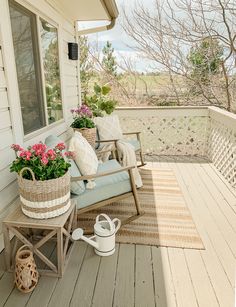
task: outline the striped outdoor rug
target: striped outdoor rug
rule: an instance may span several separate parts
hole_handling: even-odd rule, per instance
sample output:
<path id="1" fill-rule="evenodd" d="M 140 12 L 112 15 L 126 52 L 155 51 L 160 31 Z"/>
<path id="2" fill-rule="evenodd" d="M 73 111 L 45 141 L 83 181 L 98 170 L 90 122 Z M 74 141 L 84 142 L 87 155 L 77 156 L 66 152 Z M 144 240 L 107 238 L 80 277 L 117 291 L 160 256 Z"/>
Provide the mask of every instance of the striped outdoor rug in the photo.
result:
<path id="1" fill-rule="evenodd" d="M 148 169 L 142 168 L 141 173 L 144 186 L 138 192 L 142 209 L 145 211 L 145 215 L 127 225 L 123 226 L 117 234 L 116 241 L 122 243 L 127 243 L 151 245 L 183 248 L 204 249 L 202 241 L 198 233 L 190 212 L 186 204 L 182 193 L 173 171 L 169 169 Z M 91 229 L 96 217 L 100 213 L 105 213 L 113 218 L 116 217 L 122 219 L 135 213 L 133 198 L 129 198 L 112 204 L 97 210 L 91 211 L 80 216 L 79 221 L 79 227 L 86 229 Z"/>

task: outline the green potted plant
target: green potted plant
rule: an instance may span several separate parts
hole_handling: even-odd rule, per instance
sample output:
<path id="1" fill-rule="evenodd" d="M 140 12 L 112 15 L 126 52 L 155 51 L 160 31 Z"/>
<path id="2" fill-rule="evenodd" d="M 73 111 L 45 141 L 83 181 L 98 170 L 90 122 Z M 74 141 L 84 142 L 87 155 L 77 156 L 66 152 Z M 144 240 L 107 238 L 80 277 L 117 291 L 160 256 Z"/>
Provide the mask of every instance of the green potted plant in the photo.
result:
<path id="1" fill-rule="evenodd" d="M 113 99 L 109 98 L 108 94 L 110 93 L 111 89 L 107 84 L 100 86 L 96 83 L 95 82 L 94 89 L 94 94 L 90 96 L 85 96 L 85 103 L 91 110 L 93 114 L 93 116 L 97 117 L 101 117 L 105 115 L 110 115 L 114 110 L 118 102 Z"/>
<path id="2" fill-rule="evenodd" d="M 64 152 L 65 148 L 64 143 L 60 143 L 55 146 L 55 148 L 48 148 L 44 143 L 39 143 L 24 149 L 16 144 L 12 144 L 12 148 L 16 153 L 16 158 L 12 163 L 9 171 L 17 173 L 21 204 L 21 207 L 24 214 L 30 217 L 35 218 L 42 219 L 54 217 L 62 214 L 70 208 L 70 175 L 68 171 L 71 165 L 67 160 L 74 157 L 72 152 Z"/>
<path id="3" fill-rule="evenodd" d="M 83 104 L 81 106 L 75 109 L 71 109 L 71 112 L 73 116 L 73 121 L 71 125 L 71 126 L 74 130 L 75 131 L 79 131 L 82 135 L 94 149 L 95 145 L 96 137 L 96 129 L 95 124 L 92 118 L 93 117 L 93 113 L 87 105 Z"/>

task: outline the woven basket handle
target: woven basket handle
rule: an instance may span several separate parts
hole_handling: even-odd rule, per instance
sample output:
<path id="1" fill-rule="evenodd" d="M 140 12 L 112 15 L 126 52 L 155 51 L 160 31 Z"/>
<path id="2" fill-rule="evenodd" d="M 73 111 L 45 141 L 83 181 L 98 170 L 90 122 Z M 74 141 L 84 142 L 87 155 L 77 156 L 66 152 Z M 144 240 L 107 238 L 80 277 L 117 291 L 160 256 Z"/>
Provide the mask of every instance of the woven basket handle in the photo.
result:
<path id="1" fill-rule="evenodd" d="M 19 255 L 19 254 L 22 249 L 24 249 L 28 248 L 31 253 L 32 253 L 32 251 L 29 245 L 26 244 L 22 246 L 17 250 L 16 257 L 17 259 Z"/>
<path id="2" fill-rule="evenodd" d="M 30 173 L 34 182 L 36 179 L 35 180 L 35 175 L 31 168 L 27 167 L 24 167 L 24 169 L 23 167 L 19 173 L 20 178 L 22 179 L 23 177 L 22 176 L 24 171 L 28 170 Z"/>

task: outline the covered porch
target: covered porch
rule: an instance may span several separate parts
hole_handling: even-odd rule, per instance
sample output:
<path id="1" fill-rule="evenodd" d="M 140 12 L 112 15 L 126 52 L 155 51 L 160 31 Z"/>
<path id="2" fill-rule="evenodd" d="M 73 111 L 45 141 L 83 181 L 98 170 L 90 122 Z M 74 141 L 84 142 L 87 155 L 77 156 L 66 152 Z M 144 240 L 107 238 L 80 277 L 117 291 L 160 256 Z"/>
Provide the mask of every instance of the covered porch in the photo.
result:
<path id="1" fill-rule="evenodd" d="M 236 217 L 235 209 L 236 199 L 235 191 L 218 171 L 213 164 L 202 158 L 171 157 L 152 157 L 152 162 L 148 162 L 147 167 L 170 169 L 174 171 L 201 238 L 206 250 L 200 250 L 127 244 L 117 244 L 116 253 L 108 258 L 95 255 L 92 247 L 82 242 L 76 242 L 68 266 L 62 279 L 42 276 L 37 287 L 32 294 L 23 294 L 13 287 L 13 275 L 4 271 L 3 253 L 1 254 L 0 283 L 0 306 L 7 306 L 84 306 L 159 306 L 163 307 L 176 306 L 223 306 L 234 306 L 235 263 L 236 247 L 235 243 Z M 48 246 L 44 252 L 51 255 L 52 260 L 55 255 L 53 246 Z"/>
<path id="2" fill-rule="evenodd" d="M 1 256 L 0 287 L 0 306 L 125 306 L 159 306 L 163 307 L 176 306 L 233 306 L 234 300 L 236 242 L 236 202 L 235 179 L 236 175 L 235 162 L 235 124 L 236 120 L 235 115 L 216 108 L 201 108 L 197 107 L 179 108 L 172 108 L 120 109 L 116 110 L 125 131 L 142 130 L 143 147 L 147 163 L 146 168 L 153 169 L 168 169 L 173 170 L 185 200 L 204 246 L 205 250 L 182 248 L 162 247 L 133 244 L 117 244 L 116 252 L 112 257 L 102 258 L 94 254 L 93 248 L 82 242 L 76 242 L 68 266 L 62 279 L 47 277 L 41 277 L 38 286 L 31 294 L 24 295 L 13 287 L 13 275 L 4 270 L 3 252 Z M 55 246 L 48 246 L 44 252 L 55 258 Z"/>
<path id="3" fill-rule="evenodd" d="M 115 112 L 119 117 L 123 131 L 141 131 L 143 150 L 147 162 L 146 169 L 171 169 L 174 173 L 205 249 L 195 249 L 118 243 L 115 254 L 107 258 L 95 255 L 92 247 L 82 242 L 76 242 L 63 278 L 41 276 L 38 285 L 31 294 L 23 294 L 14 287 L 13 274 L 6 271 L 4 261 L 4 250 L 0 255 L 0 306 L 18 307 L 25 306 L 63 306 L 128 307 L 132 306 L 189 307 L 233 307 L 235 298 L 236 219 L 236 115 L 214 107 L 152 107 L 134 108 L 118 108 Z M 40 20 L 41 12 L 46 12 L 50 19 L 55 20 L 60 34 L 60 56 L 64 118 L 51 125 L 47 125 L 25 136 L 21 116 L 21 107 L 14 60 L 14 52 L 12 43 L 8 2 L 4 0 L 1 4 L 0 17 L 1 30 L 0 41 L 0 93 L 1 99 L 0 148 L 1 152 L 0 169 L 2 175 L 0 181 L 1 203 L 0 218 L 1 222 L 13 208 L 18 200 L 17 183 L 15 177 L 9 174 L 9 165 L 14 156 L 9 147 L 15 141 L 25 145 L 44 140 L 50 134 L 59 135 L 67 143 L 71 134 L 69 127 L 71 123 L 70 108 L 78 104 L 80 100 L 79 62 L 71 62 L 68 58 L 68 42 L 76 42 L 79 37 L 74 22 L 77 17 L 64 0 L 57 1 L 49 0 L 32 1 L 32 8 L 27 1 L 16 1 L 26 5 L 33 13 L 34 17 Z M 97 1 L 98 5 L 94 8 L 91 1 L 81 1 L 81 18 L 92 13 L 92 19 L 105 19 L 110 23 L 103 28 L 113 27 L 117 14 L 114 1 Z M 43 251 L 52 261 L 56 261 L 56 249 L 54 244 L 46 244 Z M 3 236 L 0 228 L 0 248 L 3 249 Z"/>

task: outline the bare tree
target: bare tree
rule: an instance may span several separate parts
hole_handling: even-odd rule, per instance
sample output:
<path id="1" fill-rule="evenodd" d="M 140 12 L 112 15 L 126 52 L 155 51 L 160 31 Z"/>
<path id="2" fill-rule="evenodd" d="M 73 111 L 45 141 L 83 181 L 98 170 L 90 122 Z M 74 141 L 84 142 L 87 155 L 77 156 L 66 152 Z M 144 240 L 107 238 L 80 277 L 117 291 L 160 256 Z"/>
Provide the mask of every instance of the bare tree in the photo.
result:
<path id="1" fill-rule="evenodd" d="M 89 58 L 92 63 L 93 69 L 93 71 L 97 73 L 100 79 L 100 82 L 104 84 L 108 82 L 112 89 L 111 95 L 113 96 L 114 100 L 115 99 L 122 103 L 122 100 L 124 100 L 128 103 L 130 100 L 131 93 L 129 91 L 126 87 L 120 80 L 117 76 L 112 73 L 111 72 L 104 64 L 102 60 L 101 50 L 99 49 L 98 44 L 95 44 L 92 48 L 90 45 L 89 52 Z"/>
<path id="2" fill-rule="evenodd" d="M 233 88 L 235 88 L 235 78 L 233 77 L 235 68 L 236 48 L 236 1 L 230 0 L 154 0 L 151 8 L 144 7 L 141 3 L 137 2 L 130 14 L 123 6 L 123 29 L 132 39 L 134 43 L 132 47 L 146 58 L 156 63 L 157 68 L 168 72 L 170 82 L 172 90 L 176 98 L 177 103 L 180 104 L 183 96 L 190 98 L 191 96 L 187 89 L 193 85 L 198 88 L 198 95 L 194 94 L 196 99 L 203 98 L 207 103 L 220 105 L 225 104 L 228 110 L 232 110 L 232 102 Z M 191 49 L 206 38 L 212 41 L 217 40 L 223 48 L 223 52 L 220 64 L 221 69 L 218 75 L 209 73 L 209 82 L 205 85 L 201 79 L 193 78 L 191 73 L 192 69 L 188 56 Z M 175 76 L 180 76 L 184 81 L 179 83 Z"/>

